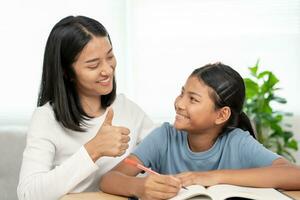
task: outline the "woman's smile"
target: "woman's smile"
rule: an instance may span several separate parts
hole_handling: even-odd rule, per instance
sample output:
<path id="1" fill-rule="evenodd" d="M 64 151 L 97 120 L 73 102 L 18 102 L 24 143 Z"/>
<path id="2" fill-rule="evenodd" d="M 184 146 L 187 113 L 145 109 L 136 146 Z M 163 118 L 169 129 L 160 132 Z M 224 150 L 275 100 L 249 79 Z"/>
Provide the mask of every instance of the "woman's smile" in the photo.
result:
<path id="1" fill-rule="evenodd" d="M 110 77 L 96 81 L 96 83 L 100 84 L 102 86 L 110 86 L 112 83 L 112 78 Z"/>

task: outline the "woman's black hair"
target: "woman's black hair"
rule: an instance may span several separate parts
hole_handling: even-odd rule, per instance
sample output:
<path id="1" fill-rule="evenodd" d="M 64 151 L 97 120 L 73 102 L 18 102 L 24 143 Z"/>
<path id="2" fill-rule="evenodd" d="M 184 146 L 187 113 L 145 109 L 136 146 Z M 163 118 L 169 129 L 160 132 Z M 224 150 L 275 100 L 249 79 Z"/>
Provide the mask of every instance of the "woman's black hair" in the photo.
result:
<path id="1" fill-rule="evenodd" d="M 74 82 L 75 74 L 72 65 L 77 57 L 90 40 L 94 37 L 108 37 L 110 44 L 111 41 L 108 33 L 104 26 L 96 20 L 83 16 L 68 16 L 57 23 L 53 28 L 48 38 L 45 49 L 44 56 L 42 77 L 41 82 L 37 105 L 41 106 L 49 102 L 52 106 L 55 114 L 56 120 L 62 124 L 66 128 L 76 131 L 86 131 L 81 125 L 87 125 L 84 121 L 93 118 L 87 115 L 82 108 L 76 86 Z M 115 76 L 113 82 L 113 89 L 108 95 L 102 95 L 100 100 L 102 108 L 106 108 L 112 104 L 116 96 L 116 87 Z"/>
<path id="2" fill-rule="evenodd" d="M 221 107 L 228 106 L 231 110 L 231 115 L 229 119 L 223 128 L 223 132 L 230 130 L 237 127 L 250 132 L 250 133 L 255 139 L 256 137 L 252 127 L 251 123 L 247 115 L 243 111 L 243 107 L 245 99 L 245 85 L 243 79 L 240 74 L 230 67 L 221 63 L 215 63 L 213 64 L 209 64 L 194 70 L 191 75 L 196 77 L 210 87 L 213 91 L 211 95 L 215 103 L 216 109 L 223 108 Z"/>

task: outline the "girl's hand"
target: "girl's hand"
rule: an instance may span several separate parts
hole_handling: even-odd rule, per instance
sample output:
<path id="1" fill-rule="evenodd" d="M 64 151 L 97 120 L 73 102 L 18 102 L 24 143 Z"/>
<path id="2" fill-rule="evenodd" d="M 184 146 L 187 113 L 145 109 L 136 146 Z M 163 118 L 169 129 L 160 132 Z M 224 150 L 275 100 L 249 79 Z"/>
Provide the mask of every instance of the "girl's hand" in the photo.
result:
<path id="1" fill-rule="evenodd" d="M 207 171 L 205 172 L 186 172 L 178 174 L 175 177 L 181 180 L 182 185 L 187 186 L 192 185 L 196 185 L 210 186 L 218 184 L 218 177 L 216 171 Z"/>
<path id="2" fill-rule="evenodd" d="M 139 197 L 143 200 L 149 200 L 164 199 L 168 199 L 173 197 L 176 196 L 181 187 L 181 183 L 179 179 L 169 175 L 150 175 L 146 177 L 145 177 L 144 181 L 143 190 L 140 194 Z"/>
<path id="3" fill-rule="evenodd" d="M 85 144 L 85 147 L 90 156 L 94 162 L 98 159 L 103 156 L 107 156 L 114 157 L 123 155 L 126 151 L 126 150 L 129 146 L 128 143 L 130 139 L 129 135 L 130 131 L 129 129 L 124 127 L 118 126 L 113 126 L 112 124 L 113 114 L 114 114 L 112 109 L 110 108 L 107 113 L 106 117 L 103 123 L 95 137 L 91 139 L 88 143 Z"/>

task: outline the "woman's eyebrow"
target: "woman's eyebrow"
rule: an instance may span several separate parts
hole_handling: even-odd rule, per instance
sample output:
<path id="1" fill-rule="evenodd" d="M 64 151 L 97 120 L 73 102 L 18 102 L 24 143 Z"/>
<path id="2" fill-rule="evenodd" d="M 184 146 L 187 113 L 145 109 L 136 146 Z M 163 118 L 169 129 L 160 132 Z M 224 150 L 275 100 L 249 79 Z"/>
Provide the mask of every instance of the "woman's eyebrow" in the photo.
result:
<path id="1" fill-rule="evenodd" d="M 112 52 L 113 48 L 110 48 L 106 54 L 108 54 Z"/>
<path id="2" fill-rule="evenodd" d="M 99 60 L 99 58 L 93 58 L 91 59 L 90 59 L 86 61 L 85 62 L 85 63 L 89 63 L 94 62 Z M 106 55 L 107 54 L 111 53 L 113 49 L 111 48 L 107 51 Z"/>
<path id="3" fill-rule="evenodd" d="M 99 58 L 95 58 L 85 61 L 85 63 L 89 63 L 94 62 L 99 60 Z"/>

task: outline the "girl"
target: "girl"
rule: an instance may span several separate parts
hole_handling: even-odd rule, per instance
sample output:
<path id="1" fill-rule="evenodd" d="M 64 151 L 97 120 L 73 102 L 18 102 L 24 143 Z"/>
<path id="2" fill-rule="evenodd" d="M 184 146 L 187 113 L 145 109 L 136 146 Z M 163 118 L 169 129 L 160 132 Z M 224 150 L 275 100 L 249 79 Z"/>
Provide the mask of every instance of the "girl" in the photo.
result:
<path id="1" fill-rule="evenodd" d="M 249 119 L 242 111 L 245 95 L 245 87 L 242 77 L 230 67 L 217 62 L 197 69 L 190 75 L 175 102 L 176 115 L 174 125 L 167 123 L 156 129 L 145 139 L 129 157 L 134 160 L 164 175 L 150 175 L 146 177 L 134 177 L 142 171 L 123 162 L 122 162 L 101 178 L 100 188 L 105 192 L 127 196 L 134 196 L 144 199 L 166 199 L 176 196 L 181 186 L 188 186 L 194 184 L 199 184 L 207 186 L 223 183 L 245 186 L 264 187 L 287 189 L 300 189 L 300 169 L 278 155 L 268 150 L 256 141 Z"/>
<path id="2" fill-rule="evenodd" d="M 27 145 L 24 152 L 18 188 L 18 196 L 20 200 L 56 200 L 67 193 L 72 192 L 97 191 L 100 177 L 114 166 L 136 145 L 153 126 L 152 122 L 140 108 L 123 95 L 116 95 L 116 84 L 115 77 L 116 61 L 109 35 L 104 26 L 94 19 L 82 16 L 69 16 L 58 22 L 51 31 L 45 49 L 42 78 L 38 102 L 38 107 L 33 114 L 27 137 Z"/>

